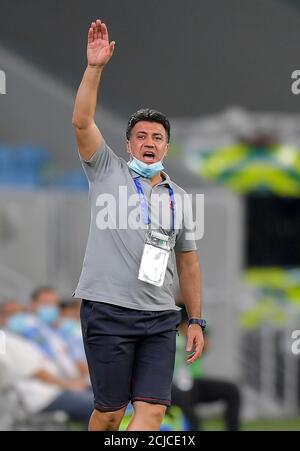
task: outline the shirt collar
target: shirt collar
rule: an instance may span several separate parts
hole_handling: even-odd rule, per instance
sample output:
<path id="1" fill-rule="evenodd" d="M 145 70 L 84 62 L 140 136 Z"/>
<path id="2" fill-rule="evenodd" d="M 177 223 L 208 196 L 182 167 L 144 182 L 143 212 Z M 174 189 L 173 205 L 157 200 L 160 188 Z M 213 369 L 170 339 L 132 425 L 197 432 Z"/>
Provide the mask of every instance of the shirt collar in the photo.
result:
<path id="1" fill-rule="evenodd" d="M 167 173 L 163 171 L 161 171 L 165 180 L 164 180 L 160 182 L 156 185 L 154 186 L 168 186 L 171 188 L 173 188 L 171 179 Z M 150 181 L 149 178 L 146 178 L 135 172 L 135 171 L 128 167 L 130 173 L 132 177 L 138 177 L 144 180 L 149 182 Z"/>

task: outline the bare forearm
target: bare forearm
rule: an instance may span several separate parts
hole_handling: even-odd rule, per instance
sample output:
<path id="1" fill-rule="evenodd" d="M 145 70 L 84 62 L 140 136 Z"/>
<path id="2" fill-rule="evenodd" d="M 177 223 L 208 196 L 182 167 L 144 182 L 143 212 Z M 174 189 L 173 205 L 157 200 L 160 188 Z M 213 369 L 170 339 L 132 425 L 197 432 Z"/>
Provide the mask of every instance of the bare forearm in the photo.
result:
<path id="1" fill-rule="evenodd" d="M 53 385 L 62 389 L 63 390 L 80 392 L 86 389 L 88 385 L 86 377 L 84 378 L 66 379 L 62 379 L 50 373 L 46 370 L 41 369 L 34 374 L 34 377 L 46 383 L 46 384 Z"/>
<path id="2" fill-rule="evenodd" d="M 201 271 L 199 262 L 196 262 L 191 265 L 186 266 L 182 267 L 179 273 L 179 280 L 181 292 L 186 308 L 189 318 L 201 318 Z"/>
<path id="3" fill-rule="evenodd" d="M 72 122 L 75 127 L 80 128 L 85 128 L 89 126 L 94 120 L 96 110 L 97 100 L 98 91 L 102 74 L 103 67 L 95 66 L 88 65 L 86 69 L 82 80 L 78 90 L 76 98 L 75 103 Z"/>
<path id="4" fill-rule="evenodd" d="M 34 376 L 38 379 L 48 384 L 58 386 L 62 388 L 65 388 L 65 382 L 61 379 L 49 373 L 48 371 L 44 370 L 38 370 Z"/>

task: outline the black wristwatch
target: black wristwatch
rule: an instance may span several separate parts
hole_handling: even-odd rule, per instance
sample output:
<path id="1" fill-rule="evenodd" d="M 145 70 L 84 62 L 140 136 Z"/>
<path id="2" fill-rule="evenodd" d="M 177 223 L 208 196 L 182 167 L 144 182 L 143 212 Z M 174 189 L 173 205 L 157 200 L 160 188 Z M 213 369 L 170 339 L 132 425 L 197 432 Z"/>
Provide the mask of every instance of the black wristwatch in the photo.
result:
<path id="1" fill-rule="evenodd" d="M 202 331 L 204 331 L 206 327 L 207 323 L 206 320 L 202 319 L 194 318 L 192 318 L 188 320 L 188 326 L 192 325 L 193 324 L 197 324 L 201 327 Z"/>

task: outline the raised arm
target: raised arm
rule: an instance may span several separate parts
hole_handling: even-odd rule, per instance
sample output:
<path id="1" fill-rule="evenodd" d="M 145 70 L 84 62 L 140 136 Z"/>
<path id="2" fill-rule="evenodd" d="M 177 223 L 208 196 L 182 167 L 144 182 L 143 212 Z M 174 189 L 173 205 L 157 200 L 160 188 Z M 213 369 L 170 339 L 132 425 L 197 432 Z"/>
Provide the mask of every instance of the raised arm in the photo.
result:
<path id="1" fill-rule="evenodd" d="M 100 131 L 95 123 L 94 119 L 97 102 L 97 95 L 103 69 L 113 55 L 115 44 L 114 40 L 110 43 L 106 25 L 99 19 L 92 23 L 88 33 L 87 55 L 88 65 L 86 69 L 77 93 L 73 115 L 72 122 L 75 129 L 79 152 L 83 159 L 89 160 L 101 146 L 103 139 Z"/>

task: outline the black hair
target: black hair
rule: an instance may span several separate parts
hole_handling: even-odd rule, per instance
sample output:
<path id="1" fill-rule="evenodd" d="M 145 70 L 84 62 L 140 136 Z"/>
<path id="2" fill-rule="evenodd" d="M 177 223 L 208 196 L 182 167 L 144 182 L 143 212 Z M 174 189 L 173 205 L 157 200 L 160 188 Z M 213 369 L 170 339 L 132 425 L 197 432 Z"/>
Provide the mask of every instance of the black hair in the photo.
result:
<path id="1" fill-rule="evenodd" d="M 132 129 L 138 122 L 143 121 L 153 122 L 160 123 L 165 128 L 167 135 L 167 141 L 170 142 L 170 123 L 167 117 L 162 113 L 153 109 L 148 108 L 144 108 L 139 110 L 130 117 L 128 123 L 126 131 L 126 137 L 128 141 L 130 138 Z"/>
<path id="2" fill-rule="evenodd" d="M 36 301 L 40 294 L 46 292 L 55 292 L 55 291 L 54 287 L 44 285 L 46 286 L 40 286 L 35 289 L 34 290 L 31 295 L 31 299 L 34 301 Z"/>
<path id="3" fill-rule="evenodd" d="M 68 308 L 73 307 L 73 308 L 77 306 L 76 301 L 78 301 L 78 299 L 72 298 L 64 298 L 60 301 L 59 305 L 60 309 L 64 310 L 64 309 Z"/>

